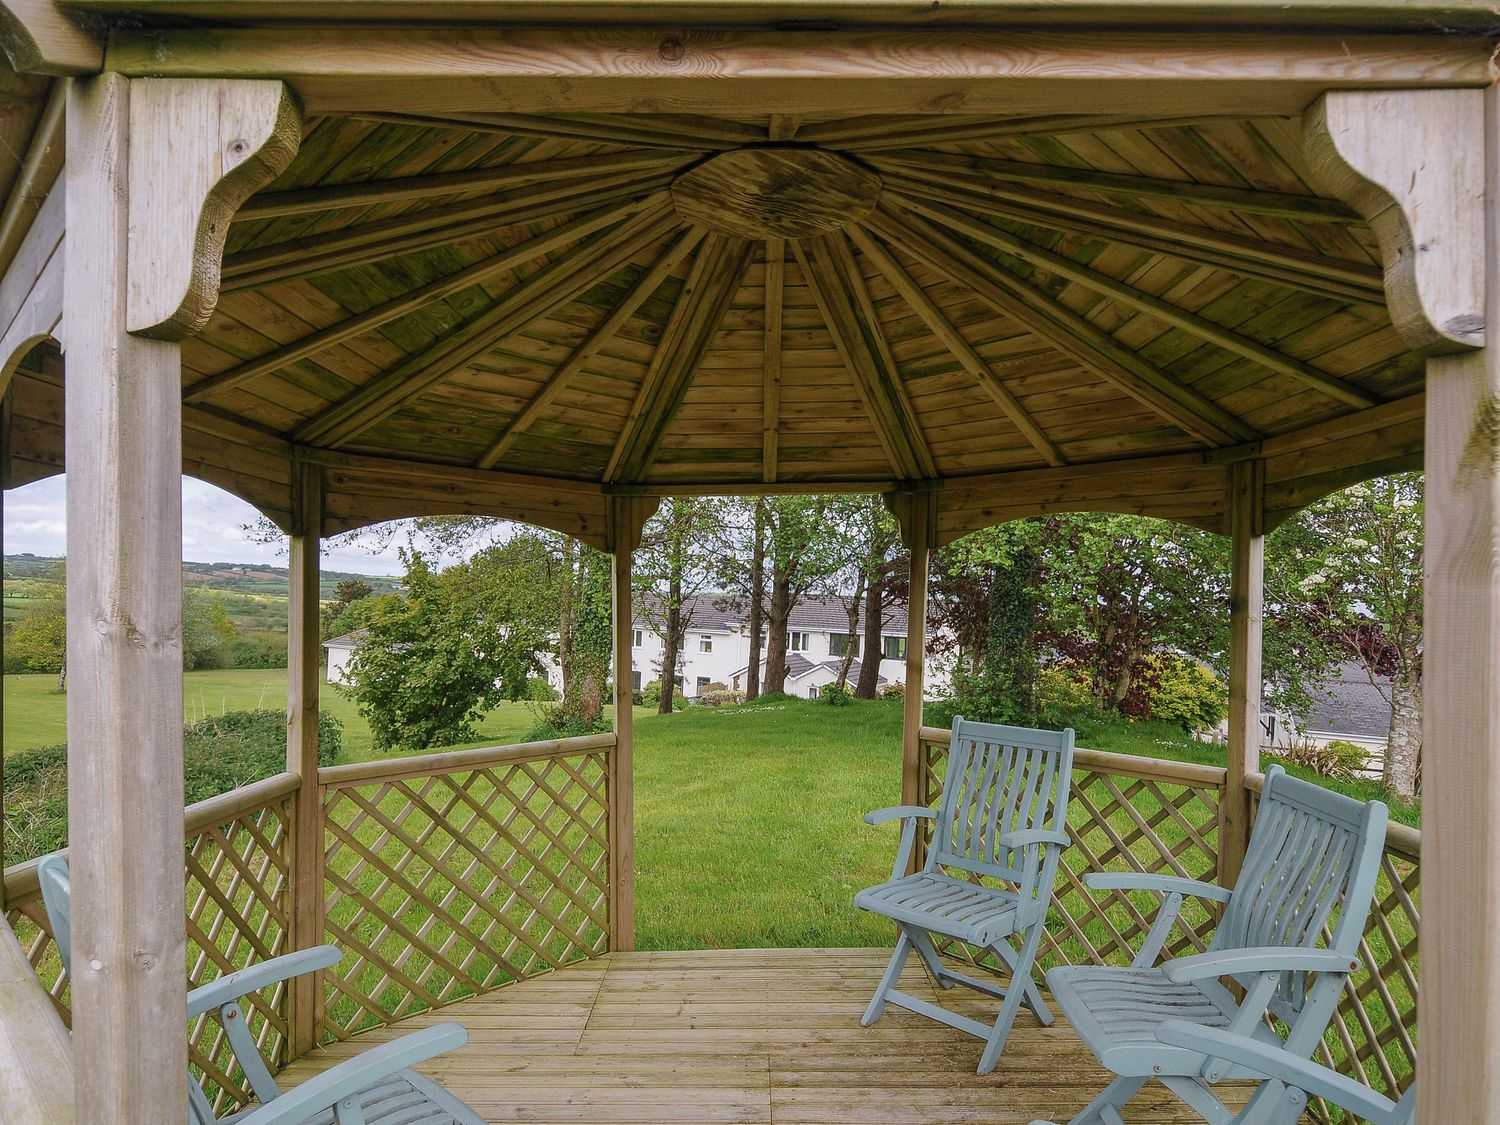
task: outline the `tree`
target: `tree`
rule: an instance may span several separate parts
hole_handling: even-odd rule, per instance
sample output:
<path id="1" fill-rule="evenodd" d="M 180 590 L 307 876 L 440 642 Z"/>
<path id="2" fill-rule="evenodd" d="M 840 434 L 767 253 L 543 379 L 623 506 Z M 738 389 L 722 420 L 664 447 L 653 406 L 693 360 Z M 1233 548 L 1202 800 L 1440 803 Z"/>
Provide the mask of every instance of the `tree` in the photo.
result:
<path id="1" fill-rule="evenodd" d="M 357 616 L 348 612 L 357 604 L 372 596 L 375 590 L 367 583 L 358 579 L 344 579 L 336 584 L 332 599 L 321 608 L 322 639 L 326 640 L 352 631 L 360 626 Z"/>
<path id="2" fill-rule="evenodd" d="M 1275 536 L 1282 541 L 1281 554 L 1299 560 L 1297 589 L 1285 593 L 1286 600 L 1329 645 L 1335 657 L 1356 662 L 1391 708 L 1383 781 L 1396 795 L 1409 800 L 1417 793 L 1421 754 L 1424 481 L 1420 474 L 1410 473 L 1372 480 L 1331 495 L 1306 508 Z"/>
<path id="3" fill-rule="evenodd" d="M 227 648 L 238 636 L 238 630 L 229 617 L 223 601 L 212 590 L 188 584 L 183 590 L 183 664 L 185 671 L 225 667 L 227 663 Z"/>
<path id="4" fill-rule="evenodd" d="M 767 625 L 766 673 L 762 687 L 766 694 L 784 693 L 787 673 L 788 621 L 791 613 L 802 598 L 813 592 L 835 592 L 838 576 L 847 571 L 849 556 L 846 518 L 850 505 L 861 502 L 859 497 L 800 496 L 788 495 L 768 498 L 766 508 L 768 520 L 767 560 L 770 566 L 770 594 L 766 613 Z"/>
<path id="5" fill-rule="evenodd" d="M 865 549 L 863 561 L 858 577 L 863 587 L 864 621 L 861 669 L 854 693 L 858 698 L 873 699 L 877 692 L 883 646 L 882 628 L 884 609 L 894 598 L 893 576 L 908 565 L 909 555 L 901 549 L 899 526 L 880 498 L 871 497 L 863 519 Z M 854 619 L 851 614 L 851 634 Z"/>
<path id="6" fill-rule="evenodd" d="M 644 528 L 633 571 L 639 613 L 663 639 L 660 714 L 672 714 L 678 667 L 686 633 L 692 622 L 695 597 L 712 585 L 715 575 L 714 561 L 727 553 L 721 551 L 725 522 L 720 502 L 710 498 L 672 497 L 666 498 Z"/>
<path id="7" fill-rule="evenodd" d="M 751 524 L 751 566 L 749 571 L 748 614 L 748 657 L 745 698 L 748 702 L 758 697 L 761 689 L 761 671 L 765 608 L 765 556 L 766 546 L 767 502 L 765 497 L 759 496 L 753 500 L 753 516 Z"/>
<path id="8" fill-rule="evenodd" d="M 30 585 L 30 595 L 20 618 L 5 636 L 5 672 L 54 672 L 58 674 L 57 690 L 64 690 L 66 681 L 66 603 L 65 562 L 60 560 L 52 566 L 46 580 L 35 580 Z"/>

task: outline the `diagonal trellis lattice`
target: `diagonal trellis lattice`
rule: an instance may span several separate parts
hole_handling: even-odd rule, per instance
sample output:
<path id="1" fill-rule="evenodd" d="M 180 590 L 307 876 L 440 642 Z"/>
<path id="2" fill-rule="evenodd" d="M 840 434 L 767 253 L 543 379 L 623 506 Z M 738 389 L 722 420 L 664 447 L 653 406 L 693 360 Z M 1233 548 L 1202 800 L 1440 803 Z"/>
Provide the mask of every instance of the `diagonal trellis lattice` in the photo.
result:
<path id="1" fill-rule="evenodd" d="M 226 819 L 210 824 L 192 823 L 185 842 L 187 947 L 188 987 L 206 984 L 230 972 L 286 952 L 287 912 L 288 832 L 291 814 L 290 789 L 284 785 L 261 805 L 240 809 Z M 236 1064 L 223 1028 L 206 1014 L 188 1023 L 189 1063 L 219 1115 L 246 1104 L 252 1098 L 244 1074 Z M 46 986 L 66 1021 L 70 1018 L 71 993 L 38 890 L 32 880 L 20 893 L 7 896 L 7 917 L 40 980 Z M 246 1022 L 263 1054 L 274 1066 L 283 1059 L 287 1030 L 284 985 L 275 985 L 242 1000 Z"/>
<path id="2" fill-rule="evenodd" d="M 605 952 L 608 944 L 608 827 L 607 754 L 579 751 L 445 773 L 399 776 L 329 787 L 325 796 L 326 938 L 347 951 L 344 960 L 327 975 L 323 1035 L 338 1039 Z"/>

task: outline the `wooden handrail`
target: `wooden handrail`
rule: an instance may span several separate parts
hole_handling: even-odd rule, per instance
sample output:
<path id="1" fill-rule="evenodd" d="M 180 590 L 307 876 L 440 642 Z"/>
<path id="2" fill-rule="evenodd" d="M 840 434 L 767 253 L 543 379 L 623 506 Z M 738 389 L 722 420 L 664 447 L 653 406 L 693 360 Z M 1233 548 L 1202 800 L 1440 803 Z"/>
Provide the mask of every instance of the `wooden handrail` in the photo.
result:
<path id="1" fill-rule="evenodd" d="M 1137 756 L 1077 747 L 1074 753 L 1074 768 L 1093 769 L 1119 776 L 1181 784 L 1196 788 L 1223 788 L 1227 771 L 1221 767 L 1163 759 Z M 951 732 L 945 728 L 923 727 L 920 733 L 921 741 L 926 744 L 947 745 L 951 740 Z"/>
<path id="2" fill-rule="evenodd" d="M 501 746 L 495 746 L 409 757 L 323 767 L 318 772 L 319 784 L 325 788 L 335 788 L 484 768 L 489 766 L 560 757 L 600 750 L 612 750 L 616 745 L 615 733 L 605 733 Z"/>
<path id="3" fill-rule="evenodd" d="M 1387 851 L 1393 852 L 1404 858 L 1415 861 L 1420 859 L 1421 841 L 1421 830 L 1407 825 L 1392 821 L 1388 822 L 1385 847 Z M 1265 780 L 1265 774 L 1259 772 L 1246 775 L 1246 786 L 1258 796 L 1262 793 Z"/>
<path id="4" fill-rule="evenodd" d="M 71 1039 L 46 989 L 42 986 L 4 916 L 0 914 L 0 1060 L 0 1120 L 10 1125 L 67 1125 L 74 1120 Z"/>

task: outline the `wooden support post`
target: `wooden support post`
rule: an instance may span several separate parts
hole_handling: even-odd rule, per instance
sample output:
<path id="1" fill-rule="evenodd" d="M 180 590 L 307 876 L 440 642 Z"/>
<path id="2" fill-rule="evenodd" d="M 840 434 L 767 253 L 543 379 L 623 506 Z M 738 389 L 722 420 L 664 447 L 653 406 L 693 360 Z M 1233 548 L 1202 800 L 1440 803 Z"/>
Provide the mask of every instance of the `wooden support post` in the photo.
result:
<path id="1" fill-rule="evenodd" d="M 68 552 L 67 617 L 70 856 L 73 882 L 72 989 L 74 1055 L 88 1061 L 73 1076 L 79 1121 L 182 1121 L 186 1115 L 186 1040 L 184 1035 L 186 939 L 182 818 L 183 768 L 181 520 L 181 371 L 178 338 L 213 307 L 221 231 L 202 220 L 230 209 L 288 162 L 295 145 L 283 123 L 286 94 L 279 83 L 136 82 L 108 74 L 72 81 L 67 106 L 65 285 L 67 375 L 65 393 Z"/>
<path id="2" fill-rule="evenodd" d="M 1248 845 L 1251 821 L 1251 793 L 1246 783 L 1247 775 L 1258 772 L 1261 737 L 1263 574 L 1264 552 L 1264 463 L 1256 459 L 1231 465 L 1229 477 L 1231 538 L 1230 650 L 1227 773 L 1220 811 L 1218 876 L 1221 885 L 1231 885 L 1238 876 Z"/>
<path id="3" fill-rule="evenodd" d="M 906 664 L 904 691 L 903 756 L 901 804 L 927 804 L 932 795 L 927 792 L 925 753 L 919 737 L 923 715 L 927 598 L 930 553 L 935 541 L 936 493 L 926 492 L 899 497 L 894 506 L 902 526 L 903 537 L 910 555 Z M 919 837 L 913 850 L 912 869 L 916 870 L 925 860 L 925 839 Z"/>
<path id="4" fill-rule="evenodd" d="M 289 551 L 288 684 L 287 771 L 298 774 L 302 782 L 295 796 L 290 836 L 290 870 L 287 882 L 288 950 L 308 949 L 324 943 L 324 832 L 321 790 L 318 783 L 320 660 L 320 574 L 319 559 L 323 501 L 322 470 L 317 466 L 300 462 L 293 471 L 293 522 Z M 296 976 L 288 987 L 287 1061 L 301 1056 L 316 1047 L 323 1006 L 322 971 Z"/>
<path id="5" fill-rule="evenodd" d="M 634 911 L 633 705 L 632 660 L 633 619 L 632 600 L 632 556 L 645 522 L 659 502 L 658 498 L 619 496 L 610 497 L 607 535 L 612 558 L 612 610 L 614 729 L 617 743 L 611 755 L 608 783 L 609 902 L 610 951 L 627 951 L 635 948 Z"/>

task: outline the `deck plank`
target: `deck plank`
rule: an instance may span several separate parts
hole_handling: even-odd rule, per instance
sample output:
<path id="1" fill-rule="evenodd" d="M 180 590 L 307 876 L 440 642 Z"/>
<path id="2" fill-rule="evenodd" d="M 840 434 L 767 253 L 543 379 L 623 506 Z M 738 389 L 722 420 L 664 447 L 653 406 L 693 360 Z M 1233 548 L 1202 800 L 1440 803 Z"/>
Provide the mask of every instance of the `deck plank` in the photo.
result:
<path id="1" fill-rule="evenodd" d="M 467 1047 L 422 1067 L 493 1122 L 573 1123 L 577 1125 L 945 1125 L 962 1122 L 1023 1125 L 1038 1117 L 1066 1121 L 1107 1082 L 1109 1075 L 1090 1058 L 1064 1022 L 1041 1029 L 1024 1012 L 995 1074 L 975 1076 L 981 1042 L 896 1008 L 868 1029 L 858 1021 L 889 955 L 878 949 L 753 949 L 615 954 L 447 1007 L 318 1051 L 287 1069 L 282 1084 L 288 1087 L 379 1042 L 443 1020 L 458 1020 L 471 1031 Z M 1130 1125 L 1176 1125 L 1199 1120 L 1169 1096 L 1142 1097 Z M 911 965 L 900 987 L 924 998 L 937 998 L 920 966 Z M 977 1018 L 986 1014 L 986 1001 L 945 994 L 944 1001 Z"/>

